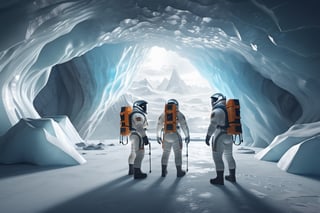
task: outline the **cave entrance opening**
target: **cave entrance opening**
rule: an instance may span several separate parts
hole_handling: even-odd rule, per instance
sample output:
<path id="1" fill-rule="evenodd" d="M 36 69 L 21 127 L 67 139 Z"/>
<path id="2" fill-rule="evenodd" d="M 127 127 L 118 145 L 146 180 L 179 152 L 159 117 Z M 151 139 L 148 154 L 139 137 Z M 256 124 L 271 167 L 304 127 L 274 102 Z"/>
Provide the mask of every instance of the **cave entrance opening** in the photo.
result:
<path id="1" fill-rule="evenodd" d="M 133 78 L 131 87 L 128 89 L 127 94 L 132 98 L 132 102 L 137 99 L 142 98 L 148 100 L 148 118 L 150 126 L 150 132 L 155 132 L 156 123 L 159 115 L 162 113 L 165 102 L 169 99 L 173 98 L 178 100 L 180 109 L 186 116 L 189 126 L 190 131 L 192 131 L 193 135 L 198 134 L 202 136 L 206 132 L 209 122 L 209 118 L 211 107 L 210 97 L 216 90 L 200 73 L 198 69 L 186 58 L 173 51 L 157 46 L 152 46 L 144 59 L 139 69 Z"/>

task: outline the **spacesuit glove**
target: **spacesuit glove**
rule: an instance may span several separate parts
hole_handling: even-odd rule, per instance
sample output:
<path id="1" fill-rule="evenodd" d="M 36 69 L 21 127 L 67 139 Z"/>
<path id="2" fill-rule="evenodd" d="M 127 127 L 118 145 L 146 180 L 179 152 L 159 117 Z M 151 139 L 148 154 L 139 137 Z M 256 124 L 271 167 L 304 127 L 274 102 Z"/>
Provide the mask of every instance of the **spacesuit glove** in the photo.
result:
<path id="1" fill-rule="evenodd" d="M 157 141 L 160 145 L 162 142 L 162 141 L 161 137 L 157 137 Z"/>
<path id="2" fill-rule="evenodd" d="M 187 145 L 190 141 L 190 137 L 188 135 L 185 139 L 185 143 L 187 143 Z"/>
<path id="3" fill-rule="evenodd" d="M 210 140 L 211 136 L 207 135 L 205 141 L 206 145 L 209 146 L 210 146 Z"/>
<path id="4" fill-rule="evenodd" d="M 142 138 L 143 140 L 144 145 L 148 145 L 149 143 L 148 137 L 146 136 L 145 136 Z"/>

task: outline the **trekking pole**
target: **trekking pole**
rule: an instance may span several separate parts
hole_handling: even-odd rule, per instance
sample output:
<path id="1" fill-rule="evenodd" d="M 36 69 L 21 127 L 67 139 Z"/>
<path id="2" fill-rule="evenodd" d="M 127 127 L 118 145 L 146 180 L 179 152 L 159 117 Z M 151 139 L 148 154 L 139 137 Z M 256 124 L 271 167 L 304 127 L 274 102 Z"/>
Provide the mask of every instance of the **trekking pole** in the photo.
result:
<path id="1" fill-rule="evenodd" d="M 119 143 L 122 144 L 122 138 L 120 134 L 119 139 Z"/>
<path id="2" fill-rule="evenodd" d="M 186 170 L 188 173 L 188 142 L 186 145 L 186 154 L 187 162 L 187 166 Z"/>
<path id="3" fill-rule="evenodd" d="M 151 173 L 151 144 L 149 141 L 149 173 Z"/>

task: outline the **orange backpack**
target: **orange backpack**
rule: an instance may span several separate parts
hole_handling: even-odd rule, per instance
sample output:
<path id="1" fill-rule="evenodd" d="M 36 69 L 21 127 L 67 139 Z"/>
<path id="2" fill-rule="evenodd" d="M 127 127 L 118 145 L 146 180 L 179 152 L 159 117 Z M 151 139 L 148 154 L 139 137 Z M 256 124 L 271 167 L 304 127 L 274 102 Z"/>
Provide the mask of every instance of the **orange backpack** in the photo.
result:
<path id="1" fill-rule="evenodd" d="M 177 131 L 177 106 L 174 104 L 170 103 L 165 105 L 165 113 L 164 128 L 164 132 L 167 133 L 173 133 Z"/>
<path id="2" fill-rule="evenodd" d="M 128 142 L 128 137 L 131 131 L 131 128 L 130 115 L 132 111 L 132 107 L 130 106 L 123 106 L 122 108 L 121 106 L 120 117 L 120 143 L 124 145 L 126 145 Z M 127 139 L 126 144 L 123 139 L 125 139 L 123 138 L 127 137 Z"/>
<path id="3" fill-rule="evenodd" d="M 234 136 L 233 138 L 234 144 L 239 145 L 243 142 L 242 133 L 242 129 L 240 113 L 240 103 L 238 99 L 228 99 L 227 104 L 226 102 L 226 107 L 220 105 L 216 106 L 216 108 L 220 108 L 224 110 L 226 117 L 225 125 L 224 128 L 226 128 L 227 134 L 230 135 Z M 236 143 L 236 139 L 238 135 L 239 137 L 239 141 L 240 142 Z"/>

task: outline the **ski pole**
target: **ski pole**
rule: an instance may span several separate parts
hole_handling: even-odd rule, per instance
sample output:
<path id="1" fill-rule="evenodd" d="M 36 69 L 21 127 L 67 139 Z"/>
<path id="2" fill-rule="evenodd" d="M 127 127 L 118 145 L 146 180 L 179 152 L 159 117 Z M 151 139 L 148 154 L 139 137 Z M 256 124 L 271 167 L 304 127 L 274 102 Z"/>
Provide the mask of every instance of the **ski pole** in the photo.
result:
<path id="1" fill-rule="evenodd" d="M 151 144 L 149 141 L 149 173 L 151 173 Z"/>

